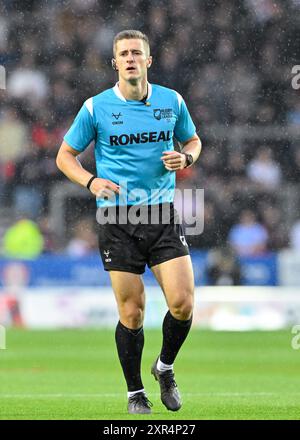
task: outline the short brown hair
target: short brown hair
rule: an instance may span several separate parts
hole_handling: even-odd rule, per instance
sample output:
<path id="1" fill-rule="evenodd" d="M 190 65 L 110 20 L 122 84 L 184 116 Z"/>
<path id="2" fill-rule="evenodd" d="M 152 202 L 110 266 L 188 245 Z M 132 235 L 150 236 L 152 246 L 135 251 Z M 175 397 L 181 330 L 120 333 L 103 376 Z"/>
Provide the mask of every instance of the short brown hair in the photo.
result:
<path id="1" fill-rule="evenodd" d="M 150 55 L 150 46 L 148 37 L 145 34 L 138 30 L 125 30 L 120 32 L 114 37 L 113 46 L 113 51 L 115 56 L 115 51 L 117 42 L 124 39 L 140 39 L 144 41 L 144 43 L 148 49 Z"/>

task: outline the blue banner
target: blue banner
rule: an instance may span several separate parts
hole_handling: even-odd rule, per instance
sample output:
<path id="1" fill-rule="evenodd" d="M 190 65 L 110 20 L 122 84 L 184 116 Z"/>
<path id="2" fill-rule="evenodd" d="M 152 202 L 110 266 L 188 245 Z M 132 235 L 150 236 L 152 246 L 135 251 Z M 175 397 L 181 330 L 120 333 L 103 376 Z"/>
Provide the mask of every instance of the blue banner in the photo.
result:
<path id="1" fill-rule="evenodd" d="M 0 259 L 0 286 L 61 286 L 106 286 L 110 285 L 110 281 L 108 272 L 104 271 L 101 259 L 98 254 L 83 258 L 71 258 L 67 256 L 59 255 L 46 255 L 32 261 Z M 263 257 L 241 258 L 240 260 L 243 285 L 268 285 L 272 286 L 277 285 L 277 254 L 270 254 Z M 195 285 L 208 285 L 207 268 L 207 252 L 199 251 L 194 251 L 191 253 L 195 277 Z M 150 269 L 146 269 L 144 276 L 145 284 L 152 285 L 158 285 Z"/>
<path id="2" fill-rule="evenodd" d="M 243 285 L 277 286 L 278 284 L 278 280 L 277 275 L 278 269 L 278 259 L 277 254 L 271 253 L 265 256 L 255 257 L 244 257 L 240 258 L 241 271 L 242 277 L 241 281 Z"/>

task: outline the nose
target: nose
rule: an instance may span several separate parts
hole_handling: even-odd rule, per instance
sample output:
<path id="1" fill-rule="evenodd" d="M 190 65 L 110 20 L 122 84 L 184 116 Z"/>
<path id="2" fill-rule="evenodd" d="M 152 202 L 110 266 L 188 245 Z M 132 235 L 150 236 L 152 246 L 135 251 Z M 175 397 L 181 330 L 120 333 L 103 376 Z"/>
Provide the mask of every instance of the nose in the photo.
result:
<path id="1" fill-rule="evenodd" d="M 131 53 L 129 53 L 127 58 L 127 62 L 131 63 L 134 62 L 134 55 Z"/>

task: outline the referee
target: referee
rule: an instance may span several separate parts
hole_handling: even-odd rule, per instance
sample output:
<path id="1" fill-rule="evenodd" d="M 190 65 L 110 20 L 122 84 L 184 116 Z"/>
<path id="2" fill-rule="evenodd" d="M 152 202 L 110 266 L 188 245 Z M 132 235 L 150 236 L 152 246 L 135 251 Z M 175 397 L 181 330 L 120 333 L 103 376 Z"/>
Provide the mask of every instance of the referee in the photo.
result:
<path id="1" fill-rule="evenodd" d="M 57 166 L 70 180 L 89 189 L 96 198 L 99 213 L 115 212 L 114 216 L 109 216 L 110 221 L 104 222 L 99 226 L 99 247 L 105 270 L 109 273 L 119 312 L 119 321 L 116 328 L 115 337 L 118 354 L 128 389 L 128 412 L 132 414 L 150 414 L 152 405 L 146 395 L 141 376 L 141 361 L 144 342 L 143 322 L 145 303 L 144 287 L 142 277 L 146 264 L 150 267 L 164 294 L 169 309 L 162 323 L 163 340 L 161 350 L 150 371 L 159 384 L 162 402 L 168 410 L 177 411 L 181 406 L 181 399 L 174 376 L 173 367 L 175 359 L 189 332 L 192 322 L 194 283 L 192 265 L 187 244 L 173 204 L 175 185 L 175 171 L 191 166 L 197 159 L 201 150 L 201 143 L 183 98 L 177 91 L 147 82 L 147 74 L 152 62 L 148 38 L 138 30 L 124 30 L 114 37 L 112 66 L 118 73 L 119 80 L 114 86 L 86 100 L 66 135 L 57 155 Z M 95 140 L 96 177 L 82 167 L 76 156 L 85 150 Z M 129 214 L 133 209 L 136 214 L 144 211 L 147 221 L 131 222 Z M 182 153 L 174 152 L 173 135 L 182 146 Z M 157 209 L 159 221 L 153 222 L 149 211 Z M 168 221 L 163 221 L 163 212 L 167 208 L 169 212 Z M 126 213 L 126 222 L 121 216 L 121 207 Z"/>

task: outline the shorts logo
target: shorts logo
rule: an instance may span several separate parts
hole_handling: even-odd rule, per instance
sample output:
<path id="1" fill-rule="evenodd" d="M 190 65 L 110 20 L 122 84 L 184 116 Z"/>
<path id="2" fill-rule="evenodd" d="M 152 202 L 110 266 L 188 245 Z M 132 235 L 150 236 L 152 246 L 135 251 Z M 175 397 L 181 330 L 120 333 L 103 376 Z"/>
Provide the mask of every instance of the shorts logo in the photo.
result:
<path id="1" fill-rule="evenodd" d="M 108 250 L 104 250 L 104 254 L 106 258 L 105 257 L 105 262 L 111 262 L 111 258 L 109 258 L 110 251 Z"/>
<path id="2" fill-rule="evenodd" d="M 171 108 L 166 108 L 168 109 L 154 109 L 153 112 L 153 116 L 158 120 L 164 119 L 168 119 L 172 118 L 173 112 Z"/>
<path id="3" fill-rule="evenodd" d="M 185 236 L 180 236 L 180 239 L 182 243 L 184 246 L 188 246 L 186 240 Z"/>

